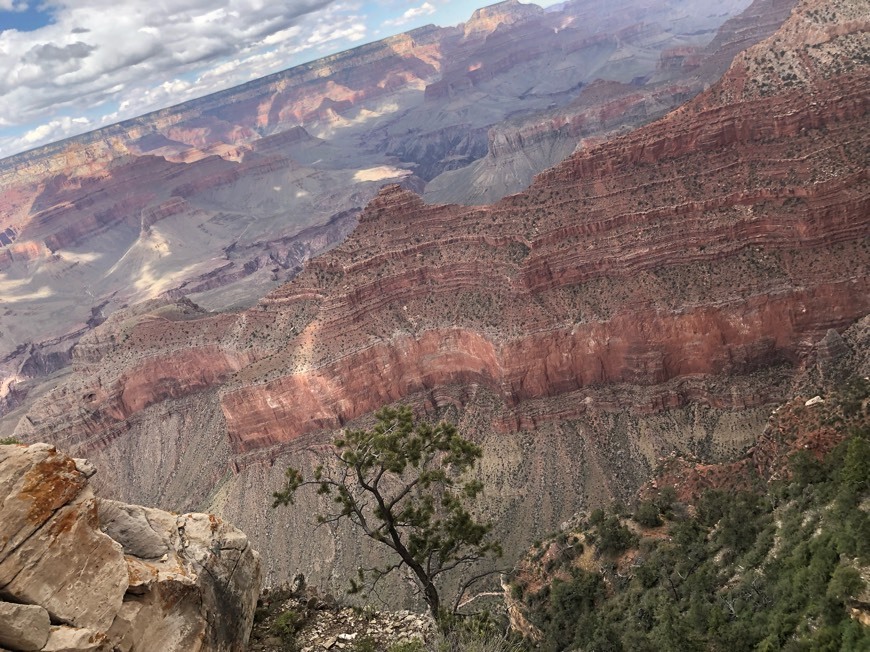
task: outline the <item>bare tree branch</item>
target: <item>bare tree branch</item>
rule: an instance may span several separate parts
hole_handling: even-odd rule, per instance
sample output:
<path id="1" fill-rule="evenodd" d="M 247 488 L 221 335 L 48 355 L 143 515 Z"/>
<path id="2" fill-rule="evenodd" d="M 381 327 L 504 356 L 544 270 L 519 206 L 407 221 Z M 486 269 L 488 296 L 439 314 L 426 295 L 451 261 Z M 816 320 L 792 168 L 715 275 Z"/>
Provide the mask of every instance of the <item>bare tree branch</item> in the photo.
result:
<path id="1" fill-rule="evenodd" d="M 474 584 L 482 579 L 497 573 L 501 574 L 509 571 L 509 568 L 500 568 L 479 573 L 465 580 L 461 585 L 454 601 L 453 609 L 453 613 L 456 613 L 460 607 L 467 603 L 462 603 L 462 599 L 469 588 Z"/>

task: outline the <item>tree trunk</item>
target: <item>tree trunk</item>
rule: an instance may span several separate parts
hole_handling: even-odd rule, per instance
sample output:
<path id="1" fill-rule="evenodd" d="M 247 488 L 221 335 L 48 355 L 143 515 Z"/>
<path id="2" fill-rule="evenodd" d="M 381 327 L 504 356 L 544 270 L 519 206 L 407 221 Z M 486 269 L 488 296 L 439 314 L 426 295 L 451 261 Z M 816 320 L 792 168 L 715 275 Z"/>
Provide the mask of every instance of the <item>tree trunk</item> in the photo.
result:
<path id="1" fill-rule="evenodd" d="M 434 620 L 437 622 L 440 616 L 440 597 L 433 583 L 430 581 L 425 585 L 424 594 L 424 598 L 429 608 Z"/>

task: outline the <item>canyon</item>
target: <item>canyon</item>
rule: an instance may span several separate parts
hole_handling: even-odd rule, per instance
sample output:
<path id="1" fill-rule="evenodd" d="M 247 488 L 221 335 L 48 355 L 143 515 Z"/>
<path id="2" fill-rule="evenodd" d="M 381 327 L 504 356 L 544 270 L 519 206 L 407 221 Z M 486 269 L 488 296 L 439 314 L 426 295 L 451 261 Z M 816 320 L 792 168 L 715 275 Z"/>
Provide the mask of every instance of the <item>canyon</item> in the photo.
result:
<path id="1" fill-rule="evenodd" d="M 70 373 L 73 349 L 81 337 L 117 310 L 159 297 L 187 297 L 208 310 L 246 309 L 271 290 L 293 277 L 307 260 L 341 242 L 356 225 L 359 213 L 385 182 L 399 182 L 434 201 L 489 202 L 526 187 L 536 173 L 564 159 L 582 139 L 627 129 L 664 114 L 719 77 L 736 51 L 770 33 L 787 16 L 791 0 L 727 0 L 713 12 L 702 2 L 614 2 L 604 13 L 588 0 L 577 0 L 546 10 L 512 0 L 475 12 L 463 26 L 443 28 L 429 26 L 306 64 L 241 86 L 0 161 L 0 433 L 9 435 L 32 402 Z"/>
<path id="2" fill-rule="evenodd" d="M 175 510 L 212 510 L 243 529 L 264 558 L 265 584 L 273 585 L 302 569 L 309 581 L 335 593 L 373 554 L 352 531 L 317 527 L 318 497 L 300 501 L 295 510 L 277 513 L 268 506 L 290 464 L 310 474 L 343 426 L 366 427 L 379 406 L 403 401 L 431 419 L 449 419 L 485 449 L 479 475 L 486 488 L 480 509 L 490 517 L 506 550 L 520 551 L 578 511 L 614 498 L 628 499 L 649 479 L 661 459 L 675 453 L 714 463 L 735 460 L 754 444 L 774 406 L 790 395 L 813 350 L 837 351 L 837 338 L 870 309 L 870 193 L 868 189 L 868 15 L 846 0 L 802 0 L 773 34 L 736 55 L 722 79 L 663 118 L 619 136 L 587 143 L 559 164 L 537 175 L 527 189 L 485 205 L 427 204 L 410 183 L 385 185 L 350 222 L 347 239 L 308 261 L 297 275 L 242 310 L 213 310 L 195 297 L 169 293 L 123 307 L 81 330 L 66 376 L 6 415 L 21 441 L 47 441 L 89 459 L 100 469 L 93 482 L 106 496 Z M 412 600 L 401 583 L 392 592 L 396 602 Z M 227 161 L 207 159 L 220 179 Z"/>

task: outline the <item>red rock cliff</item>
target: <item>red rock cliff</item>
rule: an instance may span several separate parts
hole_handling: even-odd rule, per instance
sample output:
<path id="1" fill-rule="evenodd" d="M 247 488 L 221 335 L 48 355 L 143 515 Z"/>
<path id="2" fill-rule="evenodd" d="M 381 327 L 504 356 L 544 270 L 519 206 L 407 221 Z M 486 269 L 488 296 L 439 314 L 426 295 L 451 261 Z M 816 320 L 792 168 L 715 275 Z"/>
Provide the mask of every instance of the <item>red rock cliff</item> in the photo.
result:
<path id="1" fill-rule="evenodd" d="M 483 208 L 427 206 L 410 192 L 389 186 L 369 205 L 354 236 L 334 251 L 310 263 L 300 278 L 263 299 L 254 311 L 236 318 L 234 338 L 212 347 L 191 349 L 190 338 L 147 362 L 132 361 L 98 410 L 121 420 L 153 402 L 203 388 L 238 372 L 221 393 L 229 439 L 238 451 L 281 442 L 324 427 L 334 427 L 421 390 L 456 383 L 484 383 L 509 405 L 607 383 L 659 384 L 681 376 L 737 374 L 782 361 L 797 362 L 805 348 L 831 328 L 842 329 L 869 310 L 866 238 L 870 213 L 867 186 L 867 66 L 857 57 L 838 64 L 806 54 L 808 46 L 794 37 L 795 25 L 807 21 L 807 3 L 770 42 L 742 54 L 720 84 L 683 108 L 647 128 L 576 155 L 538 178 L 528 191 Z M 751 73 L 773 48 L 791 45 L 802 55 L 798 83 L 786 66 L 773 93 L 768 80 Z M 864 25 L 854 21 L 812 30 L 820 51 L 852 38 Z M 148 322 L 152 338 L 179 337 L 176 321 Z M 206 328 L 196 321 L 190 333 Z M 239 352 L 248 341 L 252 352 Z"/>

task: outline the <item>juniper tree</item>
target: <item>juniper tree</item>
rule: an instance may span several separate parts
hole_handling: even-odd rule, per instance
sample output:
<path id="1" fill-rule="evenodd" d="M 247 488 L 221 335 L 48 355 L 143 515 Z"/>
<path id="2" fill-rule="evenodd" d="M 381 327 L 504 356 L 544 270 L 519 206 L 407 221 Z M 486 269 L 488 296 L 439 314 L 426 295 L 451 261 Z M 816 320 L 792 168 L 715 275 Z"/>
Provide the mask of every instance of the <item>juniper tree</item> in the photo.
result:
<path id="1" fill-rule="evenodd" d="M 403 406 L 396 409 L 384 408 L 376 414 L 377 422 L 370 430 L 347 430 L 336 440 L 329 459 L 315 469 L 313 479 L 307 481 L 297 468 L 287 468 L 284 487 L 274 494 L 273 507 L 292 504 L 297 491 L 312 486 L 317 494 L 332 496 L 332 508 L 317 516 L 320 523 L 350 522 L 366 536 L 395 553 L 394 561 L 384 567 L 359 572 L 359 581 L 351 579 L 351 592 L 359 592 L 368 581 L 372 586 L 389 573 L 406 568 L 435 618 L 440 619 L 443 614 L 439 584 L 444 574 L 491 556 L 501 556 L 501 547 L 489 538 L 492 525 L 477 520 L 467 507 L 482 491 L 482 483 L 465 477 L 482 455 L 481 448 L 461 436 L 453 425 L 443 422 L 433 425 L 415 419 L 409 407 Z M 455 598 L 452 609 L 456 611 L 464 591 L 480 575 L 463 583 Z"/>

